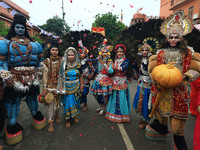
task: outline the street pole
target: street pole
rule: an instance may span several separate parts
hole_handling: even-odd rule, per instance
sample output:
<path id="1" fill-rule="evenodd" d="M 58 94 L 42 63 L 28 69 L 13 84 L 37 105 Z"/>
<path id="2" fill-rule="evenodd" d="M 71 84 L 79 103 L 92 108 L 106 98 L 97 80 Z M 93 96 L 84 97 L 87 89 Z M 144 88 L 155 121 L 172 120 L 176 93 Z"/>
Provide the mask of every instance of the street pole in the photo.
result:
<path id="1" fill-rule="evenodd" d="M 62 9 L 63 19 L 63 21 L 65 17 L 64 8 L 64 4 L 63 0 L 62 1 Z"/>

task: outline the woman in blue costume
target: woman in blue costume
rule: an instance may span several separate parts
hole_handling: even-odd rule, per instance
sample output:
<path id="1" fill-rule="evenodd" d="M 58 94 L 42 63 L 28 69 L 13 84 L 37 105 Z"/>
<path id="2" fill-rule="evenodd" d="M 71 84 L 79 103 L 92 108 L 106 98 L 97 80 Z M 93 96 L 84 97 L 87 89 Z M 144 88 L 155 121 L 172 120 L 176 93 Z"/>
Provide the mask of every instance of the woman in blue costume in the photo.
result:
<path id="1" fill-rule="evenodd" d="M 149 58 L 152 54 L 153 49 L 152 47 L 158 46 L 158 42 L 154 39 L 150 37 L 151 38 L 147 38 L 143 41 L 143 45 L 138 48 L 139 51 L 138 54 L 141 57 L 137 64 L 138 64 L 139 72 L 139 78 L 137 74 L 134 74 L 134 78 L 138 79 L 138 81 L 137 92 L 136 92 L 133 104 L 133 107 L 136 111 L 136 113 L 140 114 L 142 117 L 139 122 L 140 123 L 139 128 L 141 129 L 145 128 L 148 123 L 150 119 L 148 116 L 149 114 L 148 105 L 152 83 L 152 80 L 149 75 L 148 70 Z M 136 67 L 134 67 L 132 72 L 136 72 Z M 150 46 L 148 43 L 148 42 L 152 44 L 154 46 Z"/>
<path id="2" fill-rule="evenodd" d="M 114 77 L 112 86 L 113 90 L 113 94 L 110 97 L 107 108 L 106 119 L 110 120 L 110 121 L 119 123 L 126 122 L 130 123 L 130 97 L 128 83 L 126 75 L 126 71 L 128 67 L 129 61 L 129 60 L 125 58 L 126 48 L 123 44 L 118 44 L 115 48 L 116 58 L 113 66 L 114 72 Z"/>
<path id="3" fill-rule="evenodd" d="M 99 104 L 100 108 L 99 108 L 95 111 L 99 113 L 99 115 L 104 115 L 106 106 L 110 95 L 112 94 L 112 87 L 111 85 L 113 81 L 109 76 L 109 74 L 112 74 L 114 70 L 113 71 L 112 65 L 112 61 L 110 58 L 110 51 L 114 48 L 111 46 L 105 46 L 101 47 L 99 54 L 97 68 L 97 75 L 95 78 L 95 79 L 91 88 L 91 94 L 95 96 L 95 98 Z"/>
<path id="4" fill-rule="evenodd" d="M 65 52 L 62 63 L 61 64 L 59 72 L 58 87 L 57 92 L 64 95 L 62 99 L 64 107 L 64 111 L 63 114 L 66 121 L 66 128 L 68 128 L 71 126 L 70 121 L 70 120 L 74 120 L 76 124 L 77 123 L 80 121 L 77 118 L 78 113 L 79 111 L 81 94 L 83 90 L 82 75 L 82 70 L 81 65 L 79 62 L 79 60 L 77 52 L 75 48 L 71 47 L 69 47 Z"/>

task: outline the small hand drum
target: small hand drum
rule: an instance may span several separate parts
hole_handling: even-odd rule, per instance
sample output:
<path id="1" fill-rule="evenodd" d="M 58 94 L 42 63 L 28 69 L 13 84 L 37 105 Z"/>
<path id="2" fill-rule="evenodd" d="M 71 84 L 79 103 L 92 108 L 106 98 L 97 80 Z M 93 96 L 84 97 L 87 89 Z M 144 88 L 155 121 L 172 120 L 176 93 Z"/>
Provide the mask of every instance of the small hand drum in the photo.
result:
<path id="1" fill-rule="evenodd" d="M 54 99 L 54 95 L 53 94 L 49 92 L 49 93 L 45 95 L 44 99 L 47 104 L 48 104 L 52 103 Z"/>

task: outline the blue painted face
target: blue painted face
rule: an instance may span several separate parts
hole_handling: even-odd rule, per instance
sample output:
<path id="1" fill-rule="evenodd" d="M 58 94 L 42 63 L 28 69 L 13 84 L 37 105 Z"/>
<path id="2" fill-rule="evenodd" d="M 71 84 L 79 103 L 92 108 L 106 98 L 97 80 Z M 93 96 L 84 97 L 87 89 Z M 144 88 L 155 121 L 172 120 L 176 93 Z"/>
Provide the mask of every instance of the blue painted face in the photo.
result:
<path id="1" fill-rule="evenodd" d="M 25 29 L 24 25 L 18 24 L 16 24 L 14 28 L 16 35 L 24 35 L 25 33 Z"/>

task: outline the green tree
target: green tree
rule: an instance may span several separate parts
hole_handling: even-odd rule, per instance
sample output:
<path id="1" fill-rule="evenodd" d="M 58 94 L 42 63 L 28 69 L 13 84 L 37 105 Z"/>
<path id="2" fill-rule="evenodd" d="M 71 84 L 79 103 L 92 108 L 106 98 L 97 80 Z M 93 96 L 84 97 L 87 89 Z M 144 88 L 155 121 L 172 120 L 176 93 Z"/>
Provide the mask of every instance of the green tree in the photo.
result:
<path id="1" fill-rule="evenodd" d="M 100 14 L 97 14 L 95 18 L 96 18 L 96 19 L 92 25 L 94 27 L 103 27 L 105 28 L 105 32 L 106 36 L 109 40 L 113 40 L 113 39 L 117 38 L 121 31 L 122 31 L 127 28 L 126 27 L 124 24 L 119 21 L 117 21 L 118 17 L 117 15 L 113 15 L 111 12 L 107 12 L 109 13 L 103 14 L 100 16 Z"/>
<path id="2" fill-rule="evenodd" d="M 9 30 L 9 27 L 7 26 L 6 25 L 3 21 L 0 21 L 0 36 L 1 36 L 5 37 L 7 34 Z"/>
<path id="3" fill-rule="evenodd" d="M 40 26 L 39 27 L 46 31 L 50 32 L 58 36 L 62 35 L 63 33 L 63 31 L 68 32 L 69 32 L 70 28 L 66 23 L 65 20 L 62 19 L 57 16 L 54 16 L 54 17 L 47 20 L 46 22 L 47 23 Z"/>

